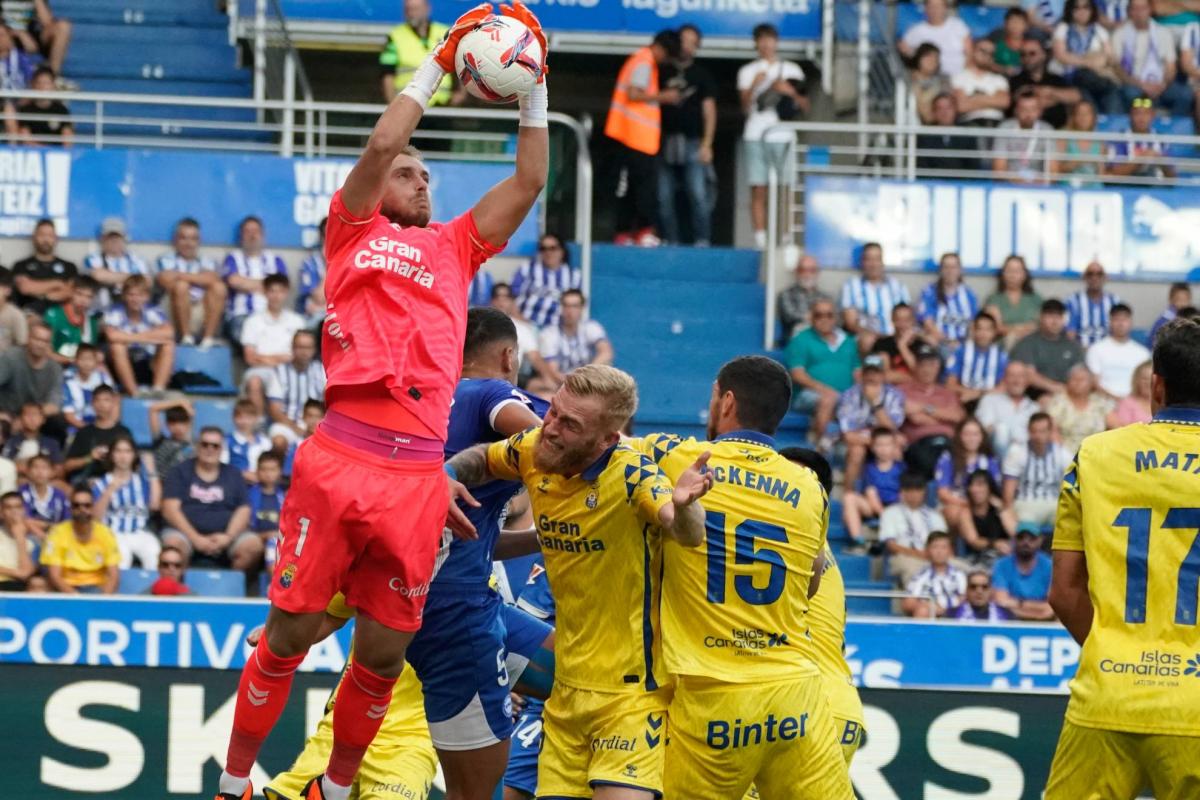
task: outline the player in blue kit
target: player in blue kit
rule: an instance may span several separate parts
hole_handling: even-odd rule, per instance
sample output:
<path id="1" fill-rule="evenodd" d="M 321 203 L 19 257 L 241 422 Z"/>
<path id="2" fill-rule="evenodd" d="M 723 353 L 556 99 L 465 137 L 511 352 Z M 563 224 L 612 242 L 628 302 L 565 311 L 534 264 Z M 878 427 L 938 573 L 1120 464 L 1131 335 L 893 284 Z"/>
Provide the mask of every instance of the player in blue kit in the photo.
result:
<path id="1" fill-rule="evenodd" d="M 489 800 L 505 771 L 513 725 L 510 691 L 548 696 L 553 674 L 553 627 L 529 615 L 504 606 L 499 594 L 489 587 L 493 559 L 532 553 L 539 547 L 533 532 L 501 534 L 506 506 L 521 487 L 518 481 L 496 481 L 473 492 L 479 505 L 465 510 L 479 538 L 458 540 L 446 532 L 426 602 L 422 626 L 407 650 L 407 658 L 421 681 L 430 733 L 443 768 L 449 800 Z M 548 404 L 513 386 L 518 367 L 517 334 L 514 324 L 503 312 L 488 308 L 474 308 L 468 314 L 462 378 L 453 397 L 445 458 L 478 443 L 498 441 L 539 424 Z"/>
<path id="2" fill-rule="evenodd" d="M 542 712 L 544 704 L 542 700 L 529 699 L 517 719 L 512 737 L 508 765 L 503 778 L 504 793 L 503 800 L 531 800 L 536 793 L 538 758 L 542 743 Z M 517 608 L 551 625 L 555 623 L 555 605 L 544 567 L 539 559 L 533 568 L 526 584 L 517 597 L 516 602 Z"/>

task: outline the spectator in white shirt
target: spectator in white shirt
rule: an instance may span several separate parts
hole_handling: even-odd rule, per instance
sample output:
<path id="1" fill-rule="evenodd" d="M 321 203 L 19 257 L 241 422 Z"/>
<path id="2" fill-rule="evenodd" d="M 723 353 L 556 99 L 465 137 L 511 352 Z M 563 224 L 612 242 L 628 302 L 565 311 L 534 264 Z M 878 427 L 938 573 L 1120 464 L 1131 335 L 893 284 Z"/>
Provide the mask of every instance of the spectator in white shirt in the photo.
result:
<path id="1" fill-rule="evenodd" d="M 182 345 L 194 345 L 197 328 L 201 333 L 201 347 L 208 347 L 214 344 L 224 316 L 227 292 L 214 260 L 200 254 L 200 225 L 193 218 L 183 218 L 176 225 L 173 237 L 173 251 L 159 257 L 157 264 L 157 283 L 169 295 L 174 327 Z"/>
<path id="2" fill-rule="evenodd" d="M 970 30 L 960 18 L 951 14 L 947 0 L 926 0 L 924 7 L 926 19 L 910 28 L 905 32 L 898 46 L 905 59 L 911 59 L 920 45 L 927 42 L 937 46 L 941 55 L 942 72 L 952 77 L 961 71 L 964 67 L 971 43 Z"/>
<path id="3" fill-rule="evenodd" d="M 1046 412 L 1038 412 L 1031 417 L 1028 424 L 1028 443 L 1012 445 L 1003 461 L 1003 494 L 1005 507 L 1013 511 L 1016 517 L 1044 529 L 1052 526 L 1056 515 L 1058 497 L 1064 475 L 1071 460 L 1071 455 L 1060 445 L 1053 441 L 1053 421 Z"/>
<path id="4" fill-rule="evenodd" d="M 1149 97 L 1158 106 L 1166 109 L 1174 116 L 1189 116 L 1192 105 L 1192 93 L 1187 86 L 1175 81 L 1178 70 L 1175 39 L 1170 30 L 1152 19 L 1152 0 L 1128 0 L 1128 20 L 1114 32 L 1111 42 L 1111 56 L 1113 65 L 1121 84 L 1121 95 L 1126 105 L 1141 96 Z"/>
<path id="5" fill-rule="evenodd" d="M 544 328 L 539 336 L 538 350 L 529 354 L 538 376 L 530 382 L 530 392 L 554 392 L 562 383 L 567 373 L 587 364 L 612 364 L 614 354 L 612 346 L 603 327 L 595 320 L 583 319 L 585 299 L 581 291 L 569 290 L 562 294 L 560 302 L 560 318 L 558 326 Z"/>
<path id="6" fill-rule="evenodd" d="M 1109 313 L 1110 325 L 1109 335 L 1091 345 L 1088 349 L 1086 357 L 1086 366 L 1096 376 L 1099 389 L 1111 398 L 1119 400 L 1127 396 L 1131 390 L 1133 373 L 1139 365 L 1150 359 L 1150 351 L 1144 346 L 1130 338 L 1132 330 L 1132 312 L 1130 307 L 1122 302 L 1112 307 Z"/>
<path id="7" fill-rule="evenodd" d="M 994 453 L 1002 460 L 1010 445 L 1027 441 L 1028 421 L 1041 407 L 1025 394 L 1029 387 L 1029 367 L 1021 361 L 1010 361 L 1007 365 L 1000 385 L 993 391 L 986 394 L 982 397 L 976 410 L 976 417 L 990 437 Z"/>
<path id="8" fill-rule="evenodd" d="M 927 479 L 919 473 L 907 472 L 900 477 L 900 502 L 886 507 L 880 517 L 879 538 L 888 556 L 888 569 L 903 587 L 921 570 L 929 564 L 925 550 L 927 540 L 933 532 L 947 530 L 946 521 L 940 513 L 926 504 Z"/>
<path id="9" fill-rule="evenodd" d="M 870 352 L 878 336 L 889 336 L 895 333 L 892 315 L 893 308 L 899 303 L 912 304 L 908 288 L 898 280 L 885 274 L 884 257 L 881 244 L 869 242 L 862 246 L 859 257 L 861 274 L 848 279 L 842 288 L 839 303 L 844 328 L 858 338 L 860 352 Z"/>
<path id="10" fill-rule="evenodd" d="M 285 307 L 289 291 L 289 280 L 285 274 L 270 274 L 262 282 L 267 305 L 265 309 L 251 314 L 242 326 L 241 337 L 247 369 L 243 377 L 243 390 L 254 405 L 260 417 L 266 412 L 266 389 L 274 378 L 275 368 L 292 360 L 292 344 L 294 335 L 305 327 L 304 317 Z"/>
<path id="11" fill-rule="evenodd" d="M 960 115 L 959 123 L 963 125 L 994 127 L 1002 121 L 1010 105 L 1009 83 L 1005 78 L 991 69 L 995 53 L 995 44 L 986 38 L 975 41 L 971 49 L 971 61 L 964 69 L 952 76 L 951 81 Z"/>
<path id="12" fill-rule="evenodd" d="M 946 532 L 936 531 L 928 537 L 925 550 L 929 564 L 912 578 L 905 586 L 909 595 L 902 602 L 902 609 L 907 616 L 922 618 L 944 617 L 964 600 L 967 586 L 966 573 L 951 564 L 952 548 L 951 537 Z"/>

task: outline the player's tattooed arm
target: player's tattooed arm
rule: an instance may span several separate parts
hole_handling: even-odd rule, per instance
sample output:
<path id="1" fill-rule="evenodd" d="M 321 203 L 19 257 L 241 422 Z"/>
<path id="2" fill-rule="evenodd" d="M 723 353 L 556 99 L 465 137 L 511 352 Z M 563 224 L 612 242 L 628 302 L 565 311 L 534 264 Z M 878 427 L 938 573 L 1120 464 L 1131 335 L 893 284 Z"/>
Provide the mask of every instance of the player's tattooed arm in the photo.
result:
<path id="1" fill-rule="evenodd" d="M 468 487 L 476 486 L 491 480 L 488 468 L 487 451 L 488 446 L 484 444 L 471 447 L 456 454 L 446 463 L 447 470 L 455 480 Z"/>

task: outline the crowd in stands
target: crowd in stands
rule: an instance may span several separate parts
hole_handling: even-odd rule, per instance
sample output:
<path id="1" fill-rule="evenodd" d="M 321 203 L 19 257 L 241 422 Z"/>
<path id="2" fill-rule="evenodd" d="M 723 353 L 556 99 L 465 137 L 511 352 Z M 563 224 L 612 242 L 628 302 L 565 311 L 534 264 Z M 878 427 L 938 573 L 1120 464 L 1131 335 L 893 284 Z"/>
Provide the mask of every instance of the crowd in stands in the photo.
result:
<path id="1" fill-rule="evenodd" d="M 885 557 L 886 571 L 909 596 L 899 606 L 910 615 L 980 619 L 1049 619 L 1050 558 L 1047 554 L 1062 479 L 1084 436 L 1150 419 L 1150 345 L 1158 329 L 1176 316 L 1198 315 L 1187 283 L 1172 284 L 1165 308 L 1143 342 L 1134 337 L 1132 309 L 1107 288 L 1103 265 L 1091 262 L 1082 273 L 1083 286 L 1063 300 L 1039 296 L 1021 256 L 1009 256 L 998 273 L 995 293 L 980 299 L 963 281 L 958 255 L 943 255 L 936 279 L 914 301 L 904 284 L 886 274 L 881 246 L 867 243 L 861 250 L 860 271 L 833 294 L 822 289 L 817 260 L 804 255 L 795 266 L 795 282 L 778 296 L 779 316 L 787 342 L 784 358 L 795 383 L 794 409 L 811 415 L 811 446 L 844 464 L 842 521 L 852 551 Z"/>
<path id="2" fill-rule="evenodd" d="M 11 91 L 30 90 L 44 92 L 77 89 L 75 84 L 61 75 L 72 33 L 71 21 L 55 16 L 47 0 L 1 0 L 0 5 L 0 88 Z M 5 138 L 9 143 L 30 146 L 71 146 L 74 132 L 67 106 L 56 98 L 18 101 L 4 100 L 2 110 Z"/>
<path id="3" fill-rule="evenodd" d="M 314 431 L 324 415 L 325 373 L 318 354 L 324 311 L 325 261 L 319 246 L 302 263 L 295 293 L 283 257 L 268 248 L 261 220 L 248 216 L 239 227 L 238 245 L 219 263 L 200 254 L 200 225 L 190 217 L 178 221 L 170 250 L 151 264 L 129 252 L 124 221 L 110 217 L 102 223 L 97 249 L 79 266 L 60 256 L 54 222 L 39 220 L 31 237 L 32 253 L 0 274 L 0 589 L 111 593 L 117 590 L 119 569 L 133 566 L 170 571 L 189 566 L 241 570 L 250 592 L 258 591 L 257 575 L 273 566 L 279 514 L 297 446 Z M 586 316 L 580 269 L 570 264 L 567 247 L 557 235 L 540 236 L 537 255 L 518 268 L 511 283 L 497 283 L 485 269 L 476 274 L 471 301 L 503 309 L 521 330 L 522 385 L 546 395 L 557 389 L 566 373 L 586 363 L 611 363 L 614 352 L 602 325 Z M 193 403 L 182 390 L 201 377 L 179 369 L 179 353 L 224 348 L 228 342 L 242 367 L 230 425 L 196 427 Z M 140 451 L 121 406 L 132 401 L 134 414 L 143 414 L 151 443 Z M 178 594 L 181 576 L 164 574 L 153 591 Z"/>

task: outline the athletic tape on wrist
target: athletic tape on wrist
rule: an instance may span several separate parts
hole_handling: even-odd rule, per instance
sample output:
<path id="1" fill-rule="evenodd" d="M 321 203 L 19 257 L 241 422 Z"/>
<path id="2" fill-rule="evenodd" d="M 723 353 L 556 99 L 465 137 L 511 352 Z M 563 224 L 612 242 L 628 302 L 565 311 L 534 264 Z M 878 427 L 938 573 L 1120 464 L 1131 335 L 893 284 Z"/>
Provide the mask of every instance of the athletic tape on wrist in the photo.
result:
<path id="1" fill-rule="evenodd" d="M 425 109 L 433 95 L 437 90 L 441 81 L 446 73 L 430 56 L 418 67 L 408 85 L 400 93 L 409 97 Z"/>
<path id="2" fill-rule="evenodd" d="M 546 83 L 543 79 L 543 83 L 535 84 L 527 95 L 521 97 L 519 101 L 519 126 L 528 127 L 547 127 L 548 101 L 548 93 Z"/>

